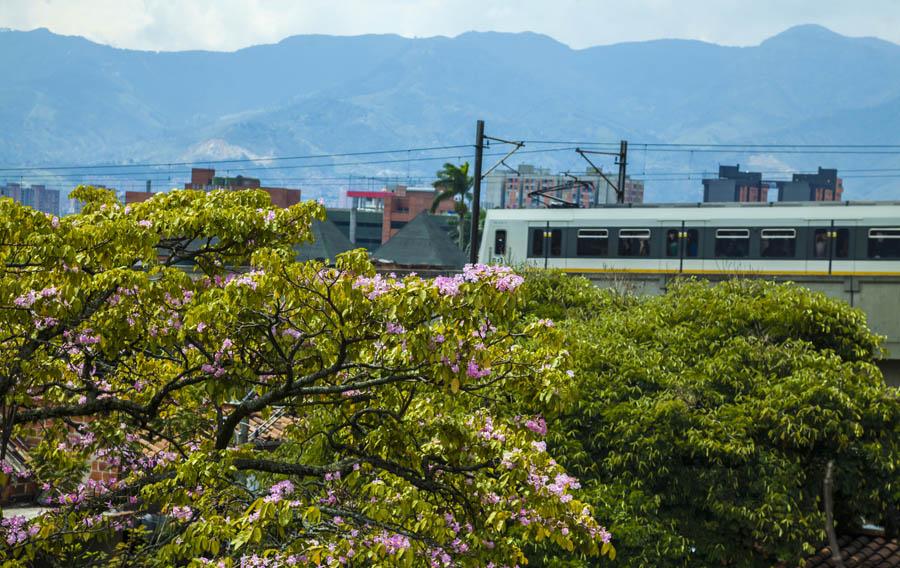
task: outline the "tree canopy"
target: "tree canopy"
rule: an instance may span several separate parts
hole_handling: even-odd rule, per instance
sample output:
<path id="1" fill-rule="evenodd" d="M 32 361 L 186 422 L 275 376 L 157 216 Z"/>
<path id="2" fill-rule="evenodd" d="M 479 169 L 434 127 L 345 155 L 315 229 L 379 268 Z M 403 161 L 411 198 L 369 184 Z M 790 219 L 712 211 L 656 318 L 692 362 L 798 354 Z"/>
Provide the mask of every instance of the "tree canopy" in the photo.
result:
<path id="1" fill-rule="evenodd" d="M 262 191 L 174 191 L 128 207 L 120 206 L 109 191 L 82 186 L 72 195 L 85 202 L 83 213 L 57 219 L 0 198 L 0 461 L 17 440 L 38 439 L 28 450 L 28 472 L 14 472 L 4 461 L 1 482 L 28 475 L 40 485 L 48 511 L 34 520 L 7 516 L 2 519 L 0 558 L 6 565 L 100 563 L 111 565 L 272 566 L 512 566 L 524 562 L 523 546 L 553 546 L 581 556 L 614 555 L 608 532 L 596 522 L 591 507 L 573 496 L 579 485 L 546 450 L 544 417 L 571 402 L 575 376 L 559 330 L 520 317 L 520 277 L 505 267 L 469 266 L 461 276 L 427 279 L 377 275 L 362 250 L 344 253 L 330 267 L 320 262 L 295 263 L 291 246 L 310 238 L 310 222 L 324 213 L 314 202 L 276 210 Z M 86 463 L 101 459 L 119 472 L 114 480 L 85 482 Z M 529 400 L 527 414 L 514 401 Z"/>
<path id="2" fill-rule="evenodd" d="M 874 361 L 880 350 L 862 312 L 796 285 L 738 279 L 713 285 L 698 281 L 675 282 L 662 297 L 639 299 L 597 289 L 584 279 L 537 271 L 526 278 L 528 310 L 537 317 L 554 317 L 569 338 L 577 376 L 578 402 L 551 428 L 549 447 L 584 484 L 583 498 L 592 503 L 616 535 L 622 566 L 772 566 L 784 561 L 793 566 L 824 540 L 823 481 L 829 460 L 834 464 L 835 521 L 838 531 L 851 532 L 865 522 L 895 527 L 900 493 L 900 401 L 897 390 L 886 386 Z"/>
<path id="3" fill-rule="evenodd" d="M 473 178 L 469 174 L 469 166 L 468 161 L 459 166 L 448 162 L 443 165 L 442 169 L 436 172 L 436 181 L 432 184 L 439 192 L 434 198 L 430 212 L 435 213 L 442 202 L 449 200 L 454 202 L 454 211 L 458 217 L 458 224 L 457 229 L 460 248 L 466 249 L 466 231 L 464 225 L 465 218 L 469 211 L 466 201 L 471 200 L 470 191 L 473 185 Z"/>

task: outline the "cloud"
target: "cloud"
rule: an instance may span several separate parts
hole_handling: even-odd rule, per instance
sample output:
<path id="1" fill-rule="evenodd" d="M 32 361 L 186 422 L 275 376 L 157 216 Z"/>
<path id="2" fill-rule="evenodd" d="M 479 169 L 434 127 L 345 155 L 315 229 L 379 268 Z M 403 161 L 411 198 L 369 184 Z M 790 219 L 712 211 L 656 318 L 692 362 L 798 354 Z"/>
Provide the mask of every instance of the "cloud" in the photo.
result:
<path id="1" fill-rule="evenodd" d="M 787 174 L 796 171 L 794 167 L 775 156 L 771 154 L 755 154 L 748 157 L 747 162 L 747 169 L 755 171 L 761 171 L 770 174 Z"/>
<path id="2" fill-rule="evenodd" d="M 795 24 L 818 23 L 848 36 L 874 36 L 900 43 L 900 3 L 895 0 L 868 0 L 862 10 L 858 3 L 834 0 L 615 0 L 388 0 L 5 0 L 0 3 L 0 26 L 22 29 L 46 27 L 60 34 L 82 35 L 98 42 L 135 49 L 168 50 L 197 49 L 232 50 L 255 44 L 276 42 L 289 35 L 314 33 L 344 35 L 371 33 L 395 33 L 407 36 L 455 35 L 469 30 L 532 31 L 546 34 L 577 48 L 620 42 L 664 38 L 698 39 L 729 45 L 752 45 Z"/>

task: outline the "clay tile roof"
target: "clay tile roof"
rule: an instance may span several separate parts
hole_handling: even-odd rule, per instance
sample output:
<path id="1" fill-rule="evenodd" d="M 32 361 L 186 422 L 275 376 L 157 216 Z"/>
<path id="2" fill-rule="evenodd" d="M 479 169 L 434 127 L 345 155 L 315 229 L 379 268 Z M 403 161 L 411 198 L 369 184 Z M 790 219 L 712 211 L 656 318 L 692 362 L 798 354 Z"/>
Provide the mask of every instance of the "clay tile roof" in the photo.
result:
<path id="1" fill-rule="evenodd" d="M 844 536 L 839 539 L 839 544 L 845 568 L 900 568 L 900 545 L 896 539 L 889 540 L 881 536 L 865 535 L 857 536 Z M 831 552 L 829 547 L 825 546 L 818 551 L 816 555 L 809 558 L 803 568 L 831 568 L 835 566 L 831 559 Z"/>

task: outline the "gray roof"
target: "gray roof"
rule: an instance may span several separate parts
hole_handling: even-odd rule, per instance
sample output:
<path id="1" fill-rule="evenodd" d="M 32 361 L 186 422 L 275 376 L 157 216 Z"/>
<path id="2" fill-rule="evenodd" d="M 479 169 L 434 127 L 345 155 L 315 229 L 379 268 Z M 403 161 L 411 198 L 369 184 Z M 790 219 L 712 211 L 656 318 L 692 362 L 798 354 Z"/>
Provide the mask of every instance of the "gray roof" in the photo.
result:
<path id="1" fill-rule="evenodd" d="M 320 260 L 328 259 L 334 261 L 338 254 L 356 248 L 330 220 L 322 221 L 314 220 L 312 226 L 313 242 L 295 246 L 297 261 Z"/>
<path id="2" fill-rule="evenodd" d="M 423 212 L 403 227 L 389 240 L 371 255 L 377 260 L 390 262 L 398 265 L 461 268 L 467 261 L 466 255 L 448 235 L 448 218 L 444 216 L 434 216 Z"/>

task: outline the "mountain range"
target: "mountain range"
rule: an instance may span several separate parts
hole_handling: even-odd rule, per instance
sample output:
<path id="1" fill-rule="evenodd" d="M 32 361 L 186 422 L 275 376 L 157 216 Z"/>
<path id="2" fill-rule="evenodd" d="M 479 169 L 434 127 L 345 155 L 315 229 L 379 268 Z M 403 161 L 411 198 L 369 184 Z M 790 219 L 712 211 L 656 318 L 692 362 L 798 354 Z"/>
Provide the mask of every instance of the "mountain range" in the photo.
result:
<path id="1" fill-rule="evenodd" d="M 700 192 L 700 174 L 727 162 L 777 175 L 824 166 L 840 168 L 849 199 L 900 198 L 900 155 L 891 153 L 806 151 L 790 154 L 768 146 L 750 153 L 643 150 L 641 143 L 792 144 L 900 144 L 900 46 L 880 39 L 845 37 L 815 25 L 793 27 L 752 47 L 730 47 L 689 40 L 658 40 L 573 49 L 549 37 L 533 33 L 469 32 L 455 37 L 407 38 L 394 35 L 336 36 L 305 35 L 230 52 L 151 52 L 120 49 L 44 30 L 0 32 L 0 167 L 90 164 L 167 163 L 473 144 L 475 120 L 484 118 L 488 135 L 506 139 L 581 142 L 630 140 L 630 174 L 647 179 L 647 199 L 669 201 L 695 200 Z M 312 196 L 338 192 L 336 185 L 309 181 L 369 175 L 430 175 L 442 160 L 402 160 L 419 156 L 471 158 L 471 148 L 426 154 L 392 153 L 334 168 L 330 158 L 306 163 L 312 167 L 244 171 L 271 184 L 310 184 Z M 582 170 L 586 164 L 571 150 L 517 155 L 510 163 L 522 161 L 560 170 Z M 55 170 L 0 173 L 0 180 L 71 182 Z M 157 180 L 167 172 L 173 184 L 186 180 L 183 167 L 152 168 Z M 395 163 L 360 164 L 385 158 Z M 525 144 L 533 152 L 549 145 Z M 227 166 L 235 174 L 242 165 Z"/>

